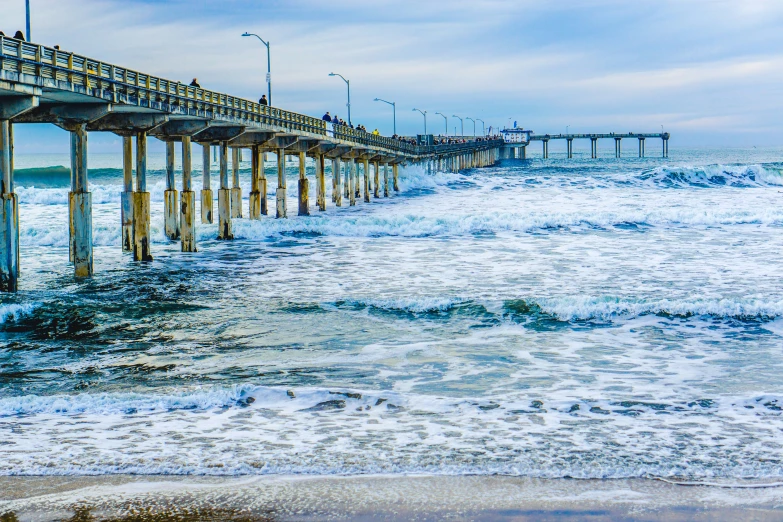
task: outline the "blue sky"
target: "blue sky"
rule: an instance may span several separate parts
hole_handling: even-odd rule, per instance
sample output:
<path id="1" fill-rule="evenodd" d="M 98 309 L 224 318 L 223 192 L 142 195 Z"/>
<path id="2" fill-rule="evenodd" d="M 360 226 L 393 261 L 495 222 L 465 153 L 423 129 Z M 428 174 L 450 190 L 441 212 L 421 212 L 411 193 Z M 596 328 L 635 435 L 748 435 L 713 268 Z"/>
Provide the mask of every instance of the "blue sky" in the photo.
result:
<path id="1" fill-rule="evenodd" d="M 518 0 L 272 1 L 228 0 L 211 2 L 119 0 L 31 0 L 33 40 L 176 80 L 188 81 L 196 75 L 203 86 L 256 100 L 264 91 L 265 55 L 259 41 L 239 36 L 245 31 L 256 32 L 272 44 L 273 102 L 283 108 L 318 116 L 327 110 L 345 117 L 345 84 L 327 74 L 333 70 L 351 79 L 353 121 L 390 135 L 392 128 L 391 107 L 372 101 L 376 96 L 397 102 L 397 131 L 408 134 L 422 132 L 422 116 L 411 108 L 427 110 L 430 130 L 442 131 L 445 121 L 434 112 L 480 118 L 497 127 L 511 120 L 540 132 L 583 131 L 657 131 L 663 126 L 673 134 L 672 146 L 783 146 L 783 2 L 778 0 L 562 0 L 555 2 Z M 66 134 L 47 126 L 17 126 L 17 145 L 19 152 L 66 152 L 68 141 Z M 0 28 L 8 34 L 24 27 L 24 0 L 0 0 Z M 120 141 L 108 134 L 90 136 L 93 151 L 112 151 Z M 450 132 L 459 122 L 449 117 Z M 466 121 L 465 133 L 472 133 L 472 123 Z"/>

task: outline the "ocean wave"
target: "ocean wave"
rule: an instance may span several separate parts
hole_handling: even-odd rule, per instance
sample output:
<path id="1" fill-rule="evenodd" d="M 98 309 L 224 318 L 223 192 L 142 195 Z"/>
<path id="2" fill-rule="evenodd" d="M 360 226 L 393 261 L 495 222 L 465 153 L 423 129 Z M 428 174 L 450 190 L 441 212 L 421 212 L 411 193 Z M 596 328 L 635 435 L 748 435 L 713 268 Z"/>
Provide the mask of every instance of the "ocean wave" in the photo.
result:
<path id="1" fill-rule="evenodd" d="M 643 173 L 637 178 L 644 182 L 664 187 L 750 187 L 779 186 L 783 185 L 783 172 L 780 168 L 773 165 L 756 165 L 747 165 L 663 166 Z"/>
<path id="2" fill-rule="evenodd" d="M 32 303 L 18 304 L 14 303 L 4 304 L 0 303 L 0 325 L 16 321 L 31 314 L 34 310 L 41 305 L 38 303 Z"/>

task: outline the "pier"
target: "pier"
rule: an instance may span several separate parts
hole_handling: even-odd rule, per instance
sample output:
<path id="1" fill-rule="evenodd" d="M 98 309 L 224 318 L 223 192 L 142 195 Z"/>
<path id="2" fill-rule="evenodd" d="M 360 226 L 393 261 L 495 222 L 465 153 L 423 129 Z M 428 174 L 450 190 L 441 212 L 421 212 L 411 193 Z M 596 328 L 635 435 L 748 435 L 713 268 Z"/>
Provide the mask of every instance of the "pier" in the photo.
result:
<path id="1" fill-rule="evenodd" d="M 21 123 L 51 123 L 71 133 L 71 189 L 69 195 L 69 257 L 79 278 L 93 274 L 92 203 L 88 177 L 88 136 L 90 132 L 110 132 L 122 137 L 124 187 L 118 207 L 122 233 L 122 249 L 131 253 L 135 261 L 153 261 L 150 239 L 150 194 L 147 188 L 147 140 L 151 137 L 166 142 L 166 169 L 164 203 L 164 231 L 169 240 L 181 242 L 181 252 L 196 252 L 196 195 L 192 188 L 193 144 L 201 147 L 203 187 L 199 195 L 201 223 L 215 221 L 209 150 L 219 147 L 219 188 L 217 196 L 217 239 L 232 240 L 232 220 L 244 216 L 239 178 L 239 150 L 249 148 L 251 160 L 251 189 L 246 217 L 255 221 L 268 215 L 267 182 L 262 159 L 264 154 L 272 152 L 277 158 L 277 184 L 275 192 L 275 218 L 288 218 L 285 156 L 297 157 L 299 168 L 297 214 L 310 215 L 311 180 L 306 177 L 305 160 L 312 157 L 315 164 L 315 209 L 327 211 L 326 165 L 331 164 L 333 206 L 356 205 L 356 199 L 368 203 L 398 190 L 398 166 L 413 164 L 450 171 L 494 165 L 500 157 L 503 140 L 474 140 L 458 144 L 415 144 L 373 134 L 225 94 L 158 77 L 53 48 L 0 36 L 0 291 L 16 291 L 20 267 L 18 205 L 13 178 L 13 126 Z M 181 147 L 183 160 L 180 191 L 175 184 L 175 147 Z M 136 165 L 131 156 L 135 145 Z"/>
<path id="2" fill-rule="evenodd" d="M 521 136 L 520 140 L 507 140 L 502 155 L 503 160 L 516 158 L 525 159 L 527 155 L 526 148 L 534 141 L 540 141 L 542 145 L 542 157 L 545 159 L 549 158 L 549 140 L 565 140 L 567 158 L 573 158 L 573 141 L 577 139 L 590 140 L 591 150 L 591 158 L 595 160 L 598 156 L 598 139 L 613 139 L 615 147 L 615 158 L 621 158 L 621 147 L 622 139 L 634 139 L 638 141 L 638 158 L 645 158 L 645 139 L 661 139 L 663 159 L 668 157 L 668 141 L 671 135 L 667 132 L 655 133 L 594 133 L 548 134 L 539 135 L 528 131 L 514 129 L 513 131 L 506 130 L 500 132 L 516 136 Z"/>

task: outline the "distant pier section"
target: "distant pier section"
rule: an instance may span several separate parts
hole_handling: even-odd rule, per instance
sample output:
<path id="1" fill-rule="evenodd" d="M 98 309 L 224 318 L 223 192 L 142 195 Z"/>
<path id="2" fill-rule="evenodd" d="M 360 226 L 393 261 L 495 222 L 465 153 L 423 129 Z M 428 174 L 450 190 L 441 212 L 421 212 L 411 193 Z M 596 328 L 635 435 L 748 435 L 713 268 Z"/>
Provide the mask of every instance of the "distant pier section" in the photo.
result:
<path id="1" fill-rule="evenodd" d="M 638 139 L 638 158 L 645 158 L 645 139 L 661 139 L 663 159 L 668 157 L 668 141 L 671 135 L 667 132 L 655 133 L 583 133 L 549 134 L 534 134 L 532 130 L 513 128 L 515 129 L 505 129 L 501 131 L 505 144 L 501 153 L 502 159 L 523 159 L 527 157 L 526 148 L 534 141 L 540 141 L 542 145 L 542 155 L 544 159 L 549 158 L 549 140 L 566 140 L 567 158 L 573 158 L 573 140 L 578 139 L 590 140 L 591 148 L 591 158 L 596 159 L 598 155 L 598 139 L 613 139 L 615 146 L 615 157 L 620 159 L 622 151 L 622 139 Z"/>

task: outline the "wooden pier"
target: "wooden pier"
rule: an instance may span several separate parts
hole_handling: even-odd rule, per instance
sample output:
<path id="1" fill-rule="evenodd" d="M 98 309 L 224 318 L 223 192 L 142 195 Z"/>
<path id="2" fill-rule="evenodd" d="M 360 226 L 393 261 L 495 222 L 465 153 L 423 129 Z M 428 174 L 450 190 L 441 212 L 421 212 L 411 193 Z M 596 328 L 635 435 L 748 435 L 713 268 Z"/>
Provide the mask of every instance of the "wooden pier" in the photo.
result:
<path id="1" fill-rule="evenodd" d="M 615 143 L 615 158 L 621 158 L 621 139 L 638 139 L 638 158 L 645 158 L 645 140 L 657 138 L 662 141 L 662 158 L 668 158 L 668 141 L 671 135 L 667 132 L 661 133 L 601 133 L 551 134 L 530 134 L 525 142 L 507 143 L 501 154 L 501 158 L 508 159 L 518 158 L 526 159 L 526 147 L 534 141 L 542 141 L 542 157 L 545 159 L 549 158 L 549 140 L 565 140 L 567 147 L 567 158 L 573 158 L 573 140 L 578 139 L 589 139 L 591 143 L 591 158 L 596 159 L 598 155 L 598 139 L 613 139 Z"/>
<path id="2" fill-rule="evenodd" d="M 164 231 L 169 240 L 181 242 L 182 252 L 196 252 L 195 194 L 192 188 L 192 144 L 202 146 L 201 223 L 214 222 L 213 194 L 211 189 L 210 148 L 219 146 L 218 239 L 232 240 L 232 220 L 243 216 L 238 164 L 239 149 L 251 149 L 251 188 L 247 218 L 259 219 L 268 214 L 267 185 L 262 159 L 268 151 L 277 155 L 276 218 L 287 218 L 285 156 L 296 156 L 299 162 L 298 215 L 310 215 L 310 182 L 305 173 L 305 158 L 314 158 L 316 206 L 320 212 L 327 209 L 326 164 L 332 162 L 332 203 L 340 208 L 344 195 L 352 206 L 358 197 L 365 202 L 390 195 L 389 184 L 398 192 L 398 165 L 414 164 L 451 171 L 493 165 L 500 157 L 503 140 L 470 141 L 462 144 L 417 145 L 325 122 L 320 119 L 259 104 L 230 95 L 161 78 L 53 48 L 0 36 L 0 292 L 17 290 L 19 267 L 18 202 L 13 183 L 13 125 L 27 123 L 51 123 L 71 132 L 71 190 L 69 194 L 69 255 L 76 276 L 89 276 L 93 273 L 92 204 L 88 180 L 88 132 L 112 132 L 122 137 L 124 189 L 119 204 L 123 250 L 131 251 L 136 261 L 152 261 L 153 255 L 150 243 L 150 197 L 146 181 L 147 138 L 152 137 L 166 142 L 166 169 L 164 203 Z M 180 143 L 183 159 L 181 189 L 176 191 L 174 157 L 176 143 Z M 136 150 L 135 170 L 132 157 L 134 142 Z"/>

